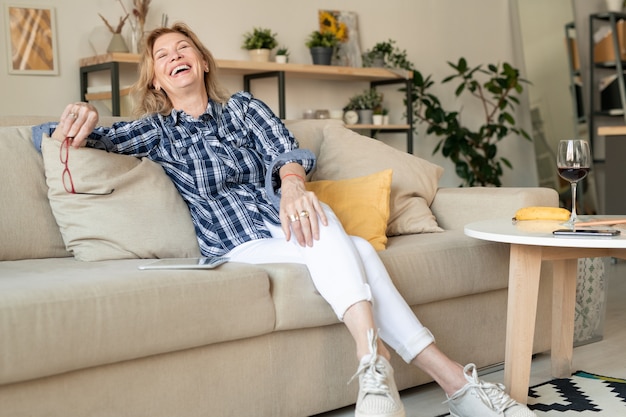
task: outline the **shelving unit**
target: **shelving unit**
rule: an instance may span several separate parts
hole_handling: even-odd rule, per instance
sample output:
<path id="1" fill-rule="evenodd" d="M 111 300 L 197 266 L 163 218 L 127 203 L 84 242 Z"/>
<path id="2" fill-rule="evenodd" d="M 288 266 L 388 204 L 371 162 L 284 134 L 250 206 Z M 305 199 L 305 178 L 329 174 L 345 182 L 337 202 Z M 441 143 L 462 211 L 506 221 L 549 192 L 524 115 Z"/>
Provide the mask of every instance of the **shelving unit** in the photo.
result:
<path id="1" fill-rule="evenodd" d="M 625 45 L 626 23 L 619 24 L 620 20 L 626 22 L 626 14 L 611 12 L 589 14 L 588 57 L 588 77 L 584 86 L 588 93 L 585 102 L 587 121 L 587 132 L 593 156 L 593 168 L 586 180 L 593 189 L 591 194 L 596 196 L 596 206 L 600 214 L 623 214 L 624 206 L 616 202 L 622 197 L 615 197 L 623 193 L 616 180 L 624 177 L 626 170 L 622 161 L 624 137 L 621 133 L 617 134 L 611 128 L 626 125 L 626 87 L 624 79 L 625 57 L 621 51 Z M 607 76 L 615 76 L 619 103 L 613 108 L 602 108 L 600 81 Z M 601 27 L 607 27 L 611 31 L 610 39 L 604 39 L 596 44 L 595 35 Z M 613 55 L 602 59 L 602 55 Z"/>
<path id="2" fill-rule="evenodd" d="M 607 126 L 598 128 L 598 134 L 605 137 L 606 155 L 605 163 L 604 204 L 604 214 L 613 215 L 624 215 L 626 212 L 626 193 L 624 193 L 624 184 L 626 181 L 626 168 L 623 161 L 626 150 L 626 126 Z"/>
<path id="3" fill-rule="evenodd" d="M 580 63 L 578 51 L 576 44 L 575 27 L 575 23 L 571 22 L 565 25 L 565 36 L 568 55 L 570 91 L 574 113 L 573 122 L 574 120 L 574 132 L 580 132 L 580 126 L 586 123 L 586 120 L 583 102 L 582 91 L 582 77 L 580 69 Z"/>
<path id="4" fill-rule="evenodd" d="M 599 126 L 615 124 L 615 118 L 621 118 L 620 122 L 626 122 L 626 84 L 624 80 L 624 63 L 621 58 L 620 47 L 620 39 L 617 25 L 618 21 L 626 19 L 626 14 L 610 12 L 591 14 L 589 18 L 589 52 L 589 116 L 588 125 L 590 144 L 592 148 L 592 154 L 597 142 L 597 138 L 598 134 L 597 130 Z M 601 76 L 608 74 L 615 74 L 617 78 L 621 108 L 602 110 L 600 104 L 600 94 L 598 82 Z M 613 51 L 615 59 L 607 62 L 596 62 L 595 57 L 595 51 L 596 45 L 594 41 L 594 35 L 601 24 L 608 25 L 611 30 Z M 604 162 L 604 160 L 596 160 L 595 162 Z M 607 119 L 613 119 L 613 121 L 607 121 Z"/>
<path id="5" fill-rule="evenodd" d="M 381 132 L 401 132 L 407 135 L 407 153 L 413 153 L 413 129 L 412 106 L 410 90 L 413 75 L 411 71 L 394 71 L 382 68 L 362 68 L 303 64 L 243 61 L 231 60 L 216 60 L 217 66 L 222 74 L 233 75 L 242 75 L 245 91 L 250 91 L 252 81 L 265 78 L 278 78 L 278 99 L 279 107 L 278 116 L 284 119 L 286 106 L 285 81 L 287 77 L 292 78 L 318 80 L 329 80 L 353 82 L 368 82 L 371 87 L 381 87 L 389 85 L 405 85 L 407 93 L 405 97 L 407 112 L 407 123 L 398 125 L 347 125 L 348 128 Z M 96 97 L 87 93 L 88 77 L 90 73 L 98 71 L 110 71 L 110 76 L 112 112 L 115 117 L 120 115 L 119 63 L 139 64 L 139 55 L 126 53 L 111 53 L 80 59 L 80 83 L 81 99 L 85 102 Z M 101 92 L 98 98 L 103 97 Z"/>

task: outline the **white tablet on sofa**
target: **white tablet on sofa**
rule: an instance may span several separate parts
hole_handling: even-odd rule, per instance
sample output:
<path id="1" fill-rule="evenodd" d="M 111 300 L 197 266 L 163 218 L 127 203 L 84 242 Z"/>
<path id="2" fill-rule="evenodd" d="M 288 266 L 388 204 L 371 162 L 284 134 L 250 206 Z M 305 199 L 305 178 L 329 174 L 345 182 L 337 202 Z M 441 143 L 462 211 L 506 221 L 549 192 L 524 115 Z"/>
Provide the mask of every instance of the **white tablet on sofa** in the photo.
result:
<path id="1" fill-rule="evenodd" d="M 212 269 L 228 261 L 228 257 L 202 257 L 200 258 L 178 258 L 160 259 L 144 265 L 140 265 L 138 268 L 142 270 L 173 269 Z"/>

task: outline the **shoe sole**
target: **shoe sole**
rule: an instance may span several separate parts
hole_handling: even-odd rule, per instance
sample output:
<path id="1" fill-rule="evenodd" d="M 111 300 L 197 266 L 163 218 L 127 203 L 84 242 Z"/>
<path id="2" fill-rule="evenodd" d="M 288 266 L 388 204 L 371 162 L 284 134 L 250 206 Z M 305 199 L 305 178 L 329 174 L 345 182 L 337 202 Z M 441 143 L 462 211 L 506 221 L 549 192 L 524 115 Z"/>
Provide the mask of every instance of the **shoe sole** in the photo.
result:
<path id="1" fill-rule="evenodd" d="M 403 409 L 393 414 L 361 414 L 357 412 L 355 412 L 355 417 L 406 417 L 405 410 Z"/>

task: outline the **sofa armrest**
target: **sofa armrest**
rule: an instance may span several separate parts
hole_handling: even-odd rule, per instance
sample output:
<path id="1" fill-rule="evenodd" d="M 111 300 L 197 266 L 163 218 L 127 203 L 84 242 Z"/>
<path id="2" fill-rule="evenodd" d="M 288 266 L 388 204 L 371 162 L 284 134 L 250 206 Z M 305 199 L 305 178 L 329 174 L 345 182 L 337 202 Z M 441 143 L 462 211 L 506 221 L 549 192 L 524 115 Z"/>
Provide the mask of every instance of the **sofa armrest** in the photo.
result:
<path id="1" fill-rule="evenodd" d="M 440 188 L 437 192 L 431 207 L 432 212 L 436 216 L 438 224 L 444 229 L 448 230 L 455 229 L 462 229 L 467 223 L 494 218 L 512 218 L 518 209 L 527 206 L 549 206 L 558 207 L 558 194 L 555 189 L 536 187 L 470 187 L 468 188 Z"/>

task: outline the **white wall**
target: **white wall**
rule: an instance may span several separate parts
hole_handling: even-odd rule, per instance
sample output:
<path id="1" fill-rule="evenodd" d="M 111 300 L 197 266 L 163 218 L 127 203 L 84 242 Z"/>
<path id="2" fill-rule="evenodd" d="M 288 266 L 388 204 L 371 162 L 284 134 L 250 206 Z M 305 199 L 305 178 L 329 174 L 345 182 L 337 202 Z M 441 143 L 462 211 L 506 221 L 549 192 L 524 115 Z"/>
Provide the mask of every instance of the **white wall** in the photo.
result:
<path id="1" fill-rule="evenodd" d="M 317 27 L 317 9 L 337 9 L 355 11 L 358 15 L 361 48 L 367 49 L 377 42 L 391 38 L 402 48 L 406 49 L 409 57 L 424 74 L 434 74 L 437 81 L 450 73 L 445 61 L 455 61 L 463 55 L 472 65 L 507 61 L 523 69 L 523 64 L 516 16 L 511 16 L 510 1 L 494 0 L 388 0 L 384 2 L 370 0 L 316 1 L 270 0 L 258 2 L 240 0 L 212 3 L 201 0 L 187 0 L 174 3 L 163 0 L 152 0 L 147 29 L 153 28 L 160 23 L 161 13 L 167 13 L 171 22 L 181 20 L 189 24 L 219 59 L 247 59 L 245 51 L 240 48 L 243 33 L 256 26 L 267 27 L 278 33 L 279 43 L 290 48 L 292 62 L 311 63 L 304 41 L 308 34 Z M 3 98 L 0 102 L 0 115 L 58 115 L 66 103 L 79 100 L 78 59 L 95 54 L 88 42 L 102 36 L 104 26 L 96 13 L 101 13 L 110 21 L 116 22 L 122 11 L 115 0 L 37 0 L 36 4 L 55 7 L 58 32 L 60 71 L 58 76 L 8 75 L 5 49 L 0 55 L 0 88 Z M 287 118 L 299 118 L 303 110 L 309 108 L 341 108 L 351 94 L 366 88 L 367 84 L 347 84 L 336 82 L 317 82 L 290 80 L 287 85 Z M 508 137 L 501 145 L 501 153 L 511 161 L 516 171 L 505 170 L 504 185 L 534 186 L 537 181 L 532 143 Z M 442 186 L 456 186 L 460 182 L 449 163 L 438 156 L 430 156 L 437 140 L 425 136 L 422 130 L 415 140 L 415 153 L 446 167 Z M 276 89 L 271 85 L 253 84 L 253 93 L 274 106 Z M 393 121 L 400 121 L 403 112 L 399 95 L 396 105 L 389 101 Z M 241 79 L 227 76 L 226 84 L 233 91 L 242 88 Z M 387 142 L 404 150 L 404 135 L 393 135 Z M 529 114 L 526 109 L 516 116 L 530 132 Z M 465 105 L 465 121 L 478 114 L 471 105 Z M 454 103 L 453 92 L 439 89 L 448 95 L 441 98 L 444 103 Z M 2 29 L 0 44 L 6 49 L 6 30 Z M 35 4 L 30 0 L 12 0 L 11 4 Z M 6 10 L 3 6 L 1 19 L 3 23 Z M 392 92 L 385 96 L 391 101 Z M 127 8 L 133 2 L 126 0 Z"/>
<path id="2" fill-rule="evenodd" d="M 518 0 L 522 30 L 527 77 L 533 81 L 528 90 L 531 104 L 540 108 L 542 113 L 547 140 L 555 151 L 558 140 L 577 137 L 580 131 L 577 126 L 570 89 L 570 83 L 568 57 L 565 41 L 565 25 L 574 21 L 573 11 L 571 0 Z"/>

